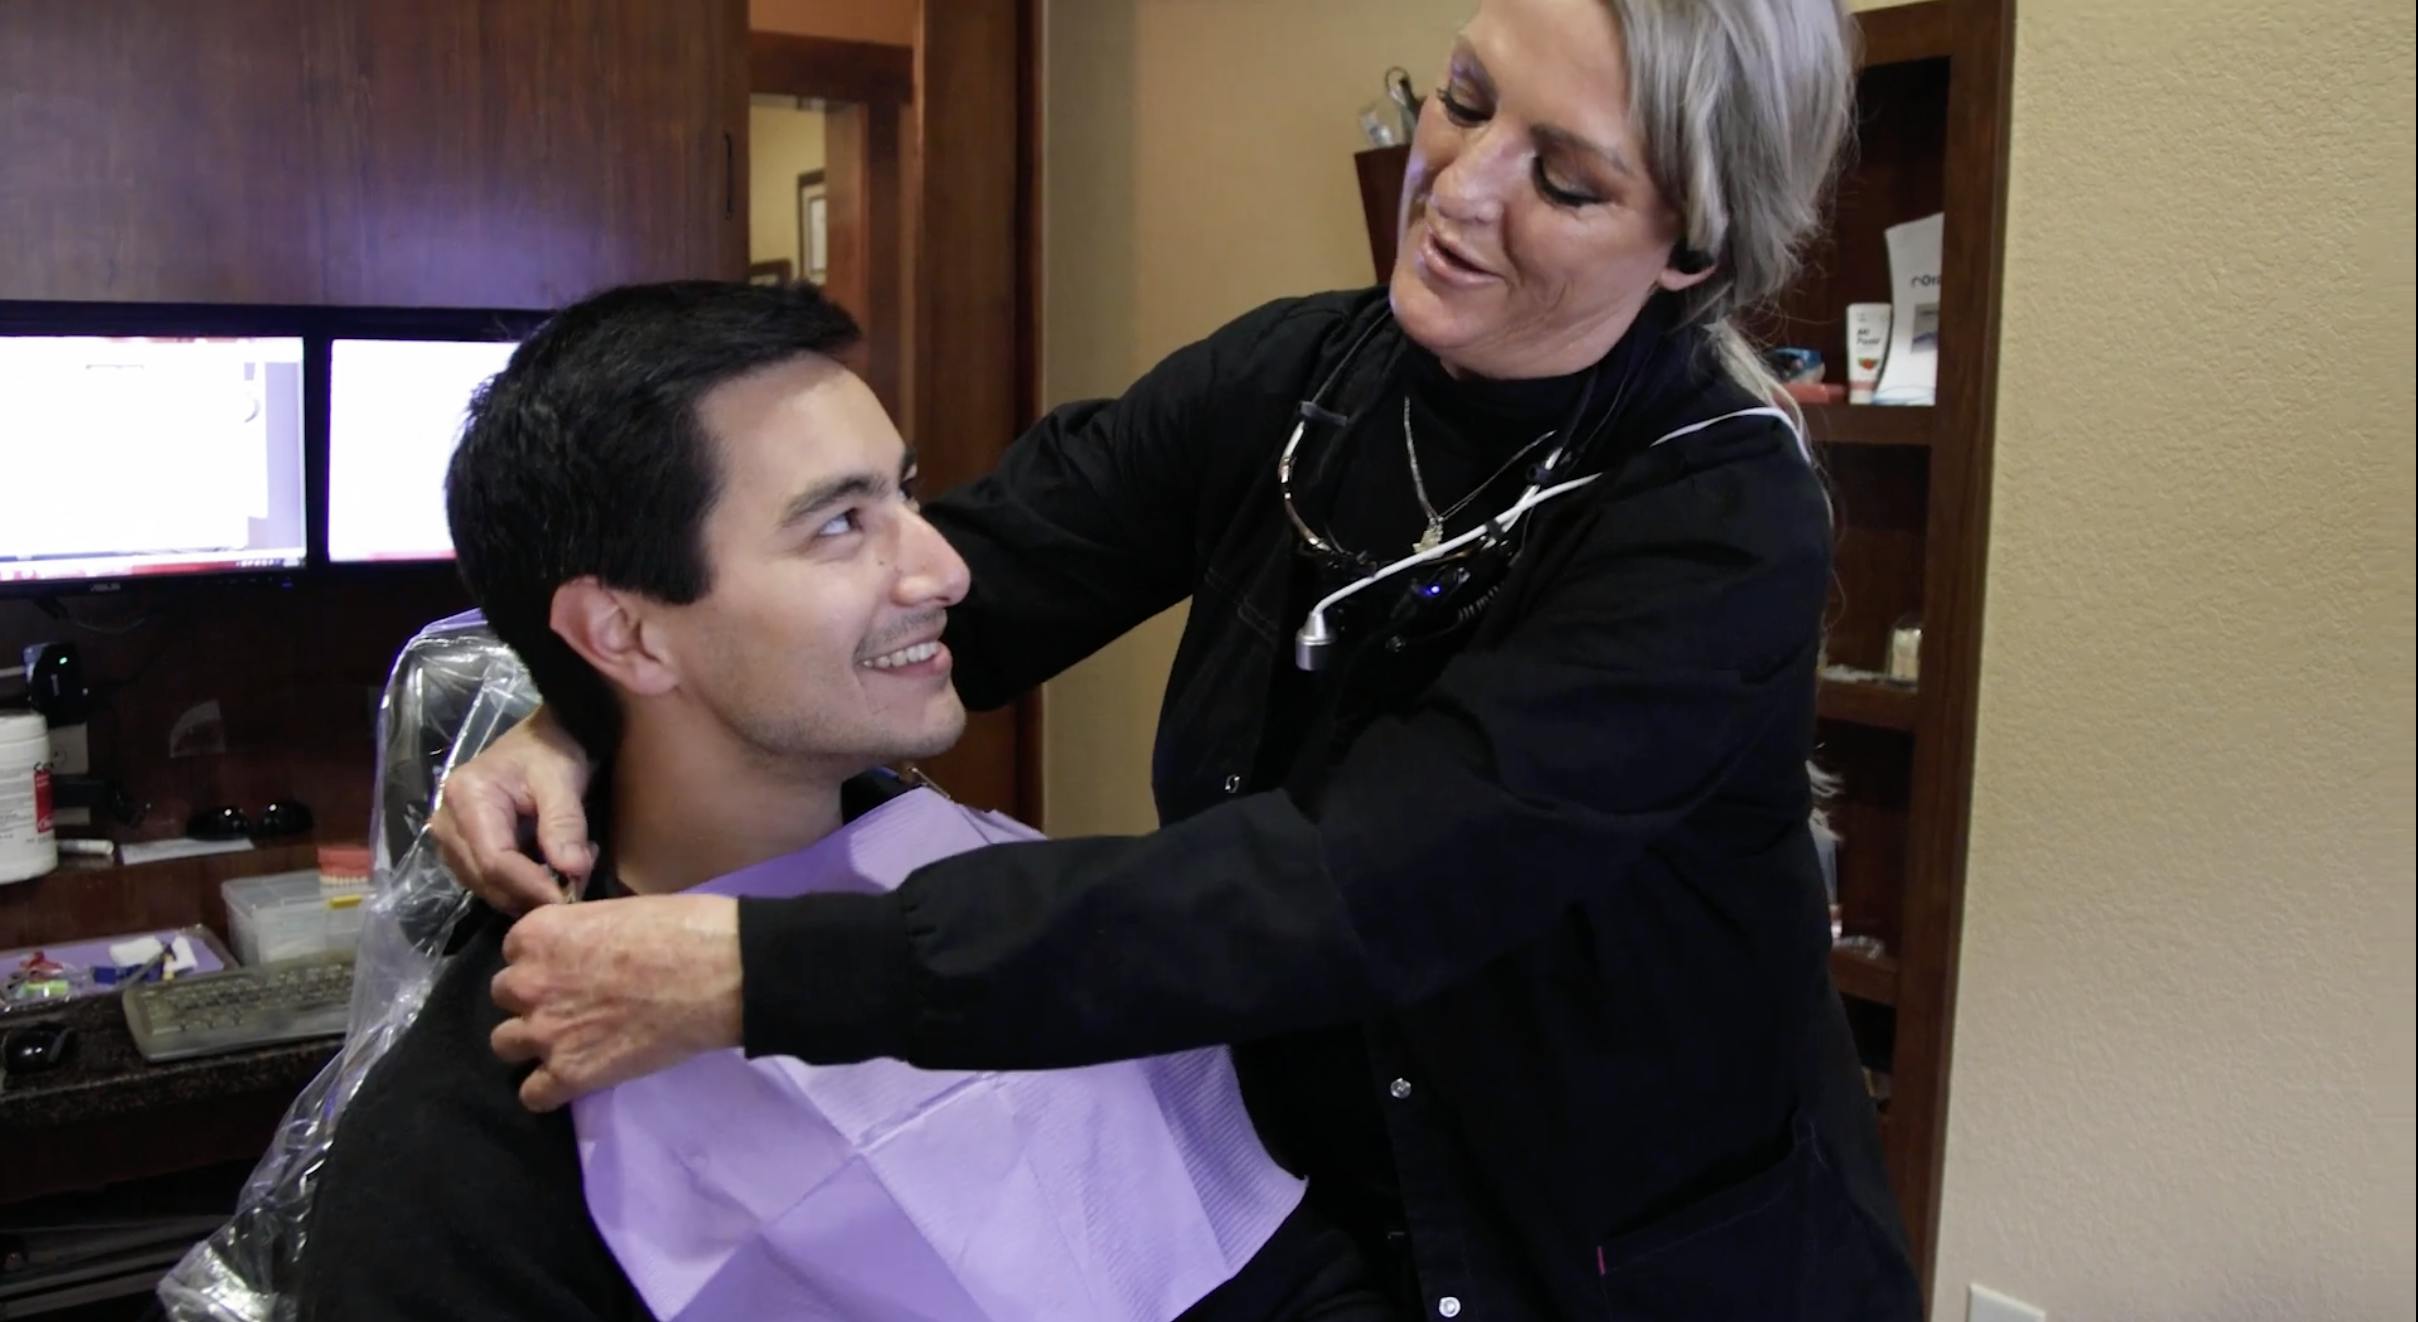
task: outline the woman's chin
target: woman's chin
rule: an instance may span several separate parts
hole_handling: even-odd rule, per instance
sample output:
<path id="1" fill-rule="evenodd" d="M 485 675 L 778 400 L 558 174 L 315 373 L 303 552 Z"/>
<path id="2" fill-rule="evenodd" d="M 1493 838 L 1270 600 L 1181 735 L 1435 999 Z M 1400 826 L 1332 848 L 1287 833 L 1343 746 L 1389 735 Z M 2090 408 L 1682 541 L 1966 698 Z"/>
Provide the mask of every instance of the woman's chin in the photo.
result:
<path id="1" fill-rule="evenodd" d="M 1464 301 L 1451 292 L 1437 290 L 1421 277 L 1413 262 L 1407 258 L 1397 264 L 1389 284 L 1389 300 L 1395 321 L 1410 339 L 1432 353 L 1441 354 L 1466 341 L 1469 310 L 1455 305 Z"/>

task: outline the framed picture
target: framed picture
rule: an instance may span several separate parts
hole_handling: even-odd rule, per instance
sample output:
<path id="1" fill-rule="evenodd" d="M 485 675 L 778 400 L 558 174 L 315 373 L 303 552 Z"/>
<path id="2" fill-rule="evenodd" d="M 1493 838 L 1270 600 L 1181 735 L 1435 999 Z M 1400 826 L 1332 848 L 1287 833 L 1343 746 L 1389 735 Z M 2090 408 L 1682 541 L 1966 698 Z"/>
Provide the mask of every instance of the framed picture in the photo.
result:
<path id="1" fill-rule="evenodd" d="M 802 172 L 798 177 L 799 252 L 805 278 L 819 284 L 826 280 L 828 264 L 827 215 L 827 193 L 824 170 Z"/>
<path id="2" fill-rule="evenodd" d="M 755 285 L 786 286 L 793 280 L 793 263 L 785 258 L 751 263 L 747 269 L 747 283 Z"/>

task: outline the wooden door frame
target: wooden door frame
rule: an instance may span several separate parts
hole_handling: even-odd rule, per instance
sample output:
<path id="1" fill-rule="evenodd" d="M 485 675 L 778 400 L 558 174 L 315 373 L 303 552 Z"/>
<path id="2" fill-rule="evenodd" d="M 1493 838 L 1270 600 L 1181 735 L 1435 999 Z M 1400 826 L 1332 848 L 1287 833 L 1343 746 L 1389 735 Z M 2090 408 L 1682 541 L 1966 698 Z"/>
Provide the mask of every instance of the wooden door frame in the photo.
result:
<path id="1" fill-rule="evenodd" d="M 747 39 L 749 92 L 828 101 L 825 120 L 827 237 L 836 276 L 826 287 L 832 298 L 872 328 L 907 326 L 899 253 L 906 230 L 906 176 L 904 151 L 913 134 L 914 52 L 911 47 L 752 31 Z M 901 364 L 914 347 L 903 338 L 865 354 L 857 366 L 886 409 L 909 435 L 913 435 Z"/>
<path id="2" fill-rule="evenodd" d="M 914 47 L 759 32 L 749 34 L 750 91 L 843 102 L 826 122 L 829 243 L 863 255 L 852 267 L 867 276 L 864 287 L 832 288 L 832 295 L 874 325 L 904 326 L 910 338 L 887 371 L 876 354 L 867 379 L 917 451 L 930 489 L 942 490 L 987 472 L 1039 412 L 1039 0 L 953 0 L 924 4 Z M 1012 745 L 1012 801 L 1002 805 L 1027 822 L 1042 821 L 1042 696 L 1036 691 L 1017 700 L 1004 716 L 979 718 L 968 741 L 1007 739 Z M 903 280 L 896 244 L 914 235 Z M 945 97 L 920 97 L 918 88 L 947 88 Z"/>

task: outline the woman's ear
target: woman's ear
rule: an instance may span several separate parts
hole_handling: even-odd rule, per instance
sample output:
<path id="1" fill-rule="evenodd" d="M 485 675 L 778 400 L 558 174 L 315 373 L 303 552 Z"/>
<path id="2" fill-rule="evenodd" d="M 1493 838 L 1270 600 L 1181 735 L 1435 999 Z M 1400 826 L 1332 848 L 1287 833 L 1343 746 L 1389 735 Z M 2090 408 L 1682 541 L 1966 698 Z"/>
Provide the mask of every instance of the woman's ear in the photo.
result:
<path id="1" fill-rule="evenodd" d="M 552 597 L 549 626 L 569 646 L 612 684 L 639 695 L 658 695 L 677 686 L 677 672 L 644 629 L 644 599 L 603 585 L 595 576 L 585 576 L 560 585 Z"/>
<path id="2" fill-rule="evenodd" d="M 1708 278 L 1718 267 L 1713 255 L 1692 248 L 1675 247 L 1665 267 L 1657 278 L 1657 282 L 1665 291 L 1676 292 L 1689 288 Z"/>

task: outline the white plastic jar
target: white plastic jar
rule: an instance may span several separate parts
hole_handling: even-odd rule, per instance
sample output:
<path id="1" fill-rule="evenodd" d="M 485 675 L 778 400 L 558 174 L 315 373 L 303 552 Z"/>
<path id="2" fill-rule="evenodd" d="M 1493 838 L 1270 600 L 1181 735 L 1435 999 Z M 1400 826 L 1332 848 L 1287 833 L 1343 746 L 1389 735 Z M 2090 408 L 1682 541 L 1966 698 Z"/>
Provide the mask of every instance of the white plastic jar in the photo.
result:
<path id="1" fill-rule="evenodd" d="M 0 713 L 0 884 L 26 880 L 56 870 L 58 857 L 53 825 L 49 730 L 45 718 L 38 713 Z"/>

